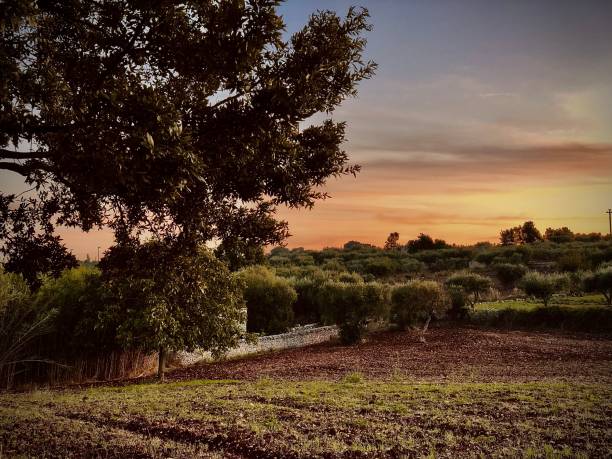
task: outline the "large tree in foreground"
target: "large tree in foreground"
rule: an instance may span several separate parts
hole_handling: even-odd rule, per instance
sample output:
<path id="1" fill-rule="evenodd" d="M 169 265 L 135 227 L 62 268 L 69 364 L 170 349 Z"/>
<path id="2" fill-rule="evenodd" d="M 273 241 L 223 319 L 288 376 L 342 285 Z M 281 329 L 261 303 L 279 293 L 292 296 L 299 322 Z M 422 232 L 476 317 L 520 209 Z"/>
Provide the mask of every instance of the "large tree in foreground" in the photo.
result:
<path id="1" fill-rule="evenodd" d="M 344 98 L 355 95 L 357 82 L 372 75 L 375 65 L 362 59 L 365 42 L 363 35 L 369 28 L 367 11 L 351 8 L 345 18 L 327 10 L 314 13 L 302 30 L 285 39 L 283 22 L 276 9 L 279 2 L 270 0 L 232 1 L 115 1 L 53 0 L 45 1 L 11 0 L 4 2 L 0 14 L 0 169 L 20 174 L 33 188 L 30 195 L 57 210 L 48 222 L 88 229 L 105 225 L 113 228 L 120 243 L 146 232 L 186 241 L 192 247 L 210 240 L 222 241 L 223 253 L 230 258 L 233 251 L 253 252 L 253 247 L 282 241 L 287 235 L 286 223 L 274 220 L 275 206 L 308 207 L 324 195 L 320 188 L 328 178 L 356 172 L 341 147 L 345 137 L 345 124 L 328 119 L 309 126 L 312 115 L 332 112 Z M 7 196 L 15 208 L 18 197 Z"/>

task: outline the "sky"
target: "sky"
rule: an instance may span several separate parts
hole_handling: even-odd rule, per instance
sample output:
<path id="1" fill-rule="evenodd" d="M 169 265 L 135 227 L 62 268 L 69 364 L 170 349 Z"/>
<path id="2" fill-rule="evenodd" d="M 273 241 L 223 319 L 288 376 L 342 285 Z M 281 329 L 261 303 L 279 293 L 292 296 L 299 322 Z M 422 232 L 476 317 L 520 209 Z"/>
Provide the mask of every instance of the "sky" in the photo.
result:
<path id="1" fill-rule="evenodd" d="M 459 244 L 497 240 L 500 230 L 532 219 L 539 228 L 568 226 L 576 232 L 606 232 L 609 227 L 605 210 L 612 206 L 612 1 L 503 0 L 396 0 L 289 0 L 280 8 L 289 34 L 300 29 L 315 9 L 330 9 L 344 15 L 351 5 L 368 7 L 374 29 L 369 35 L 366 57 L 378 63 L 377 76 L 360 84 L 358 97 L 347 101 L 330 116 L 348 122 L 346 150 L 352 162 L 362 165 L 361 174 L 330 180 L 325 189 L 332 197 L 316 204 L 313 210 L 279 209 L 279 216 L 288 221 L 292 236 L 286 241 L 289 247 L 321 248 L 355 240 L 382 245 L 390 232 L 398 231 L 402 243 L 422 232 Z M 113 243 L 109 231 L 84 234 L 76 230 L 61 230 L 61 234 L 78 257 L 96 257 L 98 245 L 102 251 Z M 2 176 L 3 183 L 19 178 Z"/>
<path id="2" fill-rule="evenodd" d="M 324 8 L 344 13 L 351 4 L 368 7 L 374 29 L 368 36 L 367 57 L 379 63 L 377 76 L 361 84 L 359 98 L 344 103 L 332 116 L 348 123 L 346 150 L 353 162 L 363 165 L 360 175 L 330 181 L 326 189 L 333 198 L 318 203 L 312 211 L 281 210 L 280 215 L 289 221 L 292 236 L 287 246 L 313 248 L 338 246 L 351 239 L 382 245 L 390 232 L 397 231 L 403 243 L 422 231 L 458 244 L 497 240 L 500 230 L 532 219 L 539 228 L 567 226 L 578 232 L 607 232 L 608 226 L 606 211 L 612 204 L 612 1 L 443 1 L 326 1 L 289 1 L 282 9 L 289 31 L 297 30 L 311 11 Z"/>

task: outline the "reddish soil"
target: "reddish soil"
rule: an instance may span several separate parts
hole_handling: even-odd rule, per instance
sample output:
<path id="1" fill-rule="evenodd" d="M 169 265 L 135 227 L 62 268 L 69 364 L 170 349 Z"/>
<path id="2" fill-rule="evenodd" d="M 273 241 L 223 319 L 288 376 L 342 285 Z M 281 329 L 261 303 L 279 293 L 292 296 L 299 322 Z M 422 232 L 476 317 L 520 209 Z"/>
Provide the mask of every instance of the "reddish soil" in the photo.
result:
<path id="1" fill-rule="evenodd" d="M 396 376 L 416 380 L 439 381 L 534 381 L 548 379 L 612 383 L 612 338 L 599 335 L 485 330 L 472 328 L 430 328 L 426 343 L 419 343 L 415 332 L 383 332 L 371 335 L 366 342 L 355 346 L 343 346 L 334 342 L 214 363 L 204 363 L 168 372 L 168 380 L 207 379 L 256 379 L 264 377 L 295 380 L 314 379 L 340 379 L 351 372 L 359 372 L 370 378 L 388 378 Z"/>

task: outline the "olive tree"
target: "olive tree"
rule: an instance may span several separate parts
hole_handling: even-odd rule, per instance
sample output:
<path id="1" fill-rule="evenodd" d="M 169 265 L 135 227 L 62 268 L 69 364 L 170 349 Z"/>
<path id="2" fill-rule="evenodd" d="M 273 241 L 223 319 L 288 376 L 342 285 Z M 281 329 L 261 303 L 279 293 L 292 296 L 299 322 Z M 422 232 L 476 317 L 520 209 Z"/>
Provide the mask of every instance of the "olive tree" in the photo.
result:
<path id="1" fill-rule="evenodd" d="M 479 274 L 465 271 L 461 271 L 452 275 L 446 280 L 445 284 L 447 287 L 464 293 L 466 302 L 473 308 L 477 302 L 479 302 L 482 294 L 486 293 L 491 287 L 492 283 L 490 278 Z"/>
<path id="2" fill-rule="evenodd" d="M 498 263 L 493 265 L 493 269 L 496 275 L 499 280 L 505 287 L 509 288 L 513 288 L 520 279 L 526 274 L 527 270 L 526 266 L 518 264 L 508 263 Z"/>
<path id="3" fill-rule="evenodd" d="M 409 325 L 413 325 L 420 322 L 424 322 L 420 337 L 420 342 L 425 342 L 425 333 L 433 316 L 444 313 L 446 305 L 444 292 L 440 284 L 434 281 L 426 281 L 414 280 L 396 287 L 392 290 L 391 297 L 392 306 L 391 311 L 391 321 L 403 330 Z"/>
<path id="4" fill-rule="evenodd" d="M 340 338 L 343 343 L 350 344 L 360 342 L 369 322 L 386 317 L 388 312 L 388 287 L 375 282 L 353 282 L 349 283 L 334 281 L 328 281 L 322 285 L 319 294 L 319 303 L 322 310 L 323 321 L 330 323 L 335 323 L 340 329 Z"/>
<path id="5" fill-rule="evenodd" d="M 545 274 L 537 272 L 528 272 L 522 279 L 519 285 L 522 290 L 529 296 L 535 297 L 543 302 L 544 306 L 548 306 L 550 300 L 555 293 L 559 293 L 567 286 L 568 280 L 567 276 L 562 274 Z"/>
<path id="6" fill-rule="evenodd" d="M 584 291 L 601 293 L 604 297 L 608 305 L 612 307 L 612 266 L 607 266 L 599 269 L 591 273 L 586 274 L 583 279 Z"/>

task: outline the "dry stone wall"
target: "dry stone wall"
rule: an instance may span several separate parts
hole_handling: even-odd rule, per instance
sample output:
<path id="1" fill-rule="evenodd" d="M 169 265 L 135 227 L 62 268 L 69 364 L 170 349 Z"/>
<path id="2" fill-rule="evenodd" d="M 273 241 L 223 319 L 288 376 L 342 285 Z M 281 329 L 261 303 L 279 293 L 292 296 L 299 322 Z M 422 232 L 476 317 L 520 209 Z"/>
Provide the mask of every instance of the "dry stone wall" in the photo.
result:
<path id="1" fill-rule="evenodd" d="M 225 356 L 229 358 L 242 356 L 262 352 L 307 346 L 327 341 L 338 336 L 338 328 L 335 326 L 316 326 L 315 324 L 297 327 L 286 333 L 260 337 L 257 342 L 253 344 L 242 341 L 239 346 L 229 351 Z M 179 352 L 177 355 L 178 361 L 183 365 L 190 365 L 202 361 L 213 360 L 209 351 L 196 351 L 194 352 Z"/>

